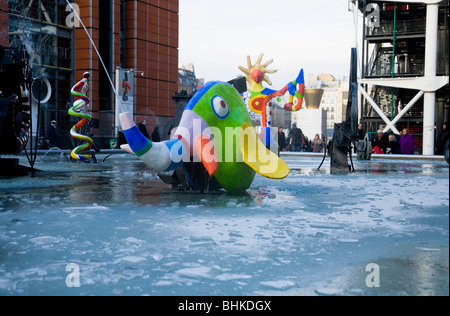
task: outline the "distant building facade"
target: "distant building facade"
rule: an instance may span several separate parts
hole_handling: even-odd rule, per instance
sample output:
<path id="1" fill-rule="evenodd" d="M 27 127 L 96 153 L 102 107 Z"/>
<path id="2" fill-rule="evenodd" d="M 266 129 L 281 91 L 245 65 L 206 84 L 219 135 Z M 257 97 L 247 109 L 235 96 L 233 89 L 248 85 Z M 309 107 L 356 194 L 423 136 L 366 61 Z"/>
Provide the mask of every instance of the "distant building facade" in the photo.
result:
<path id="1" fill-rule="evenodd" d="M 194 65 L 192 63 L 185 66 L 181 61 L 178 65 L 178 92 L 185 91 L 189 95 L 190 95 L 196 92 L 199 86 L 203 86 L 206 80 L 196 77 Z"/>

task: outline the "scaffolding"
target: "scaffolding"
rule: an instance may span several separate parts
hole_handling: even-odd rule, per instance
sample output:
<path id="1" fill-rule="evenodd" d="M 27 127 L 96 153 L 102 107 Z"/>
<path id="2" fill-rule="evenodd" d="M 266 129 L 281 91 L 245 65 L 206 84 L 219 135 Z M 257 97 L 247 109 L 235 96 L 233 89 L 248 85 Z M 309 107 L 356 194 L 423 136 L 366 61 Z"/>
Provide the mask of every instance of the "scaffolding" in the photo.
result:
<path id="1" fill-rule="evenodd" d="M 448 120 L 449 114 L 448 30 L 449 0 L 416 0 L 390 2 L 375 0 L 351 0 L 355 8 L 363 13 L 363 41 L 361 47 L 361 77 L 359 81 L 359 88 L 362 99 L 360 112 L 361 120 L 369 131 L 375 131 L 379 129 L 397 134 L 406 126 L 415 137 L 417 151 L 425 155 L 434 155 L 435 128 Z"/>

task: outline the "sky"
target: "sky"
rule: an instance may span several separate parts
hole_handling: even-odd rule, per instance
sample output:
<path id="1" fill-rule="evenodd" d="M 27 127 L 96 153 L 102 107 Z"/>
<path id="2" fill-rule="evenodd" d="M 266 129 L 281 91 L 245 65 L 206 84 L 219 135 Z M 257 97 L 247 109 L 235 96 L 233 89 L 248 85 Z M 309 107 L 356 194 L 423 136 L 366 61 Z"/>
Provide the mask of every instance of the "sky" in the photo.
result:
<path id="1" fill-rule="evenodd" d="M 338 79 L 349 74 L 351 48 L 355 42 L 355 32 L 353 14 L 348 11 L 348 0 L 316 0 L 312 1 L 296 0 L 180 0 L 179 19 L 179 60 L 185 65 L 193 63 L 198 78 L 203 78 L 207 81 L 218 80 L 227 81 L 244 74 L 238 69 L 239 65 L 246 67 L 248 54 L 254 63 L 260 53 L 264 53 L 263 63 L 271 58 L 275 61 L 267 68 L 279 70 L 276 74 L 268 74 L 275 88 L 280 88 L 296 78 L 301 68 L 308 74 L 330 73 Z"/>

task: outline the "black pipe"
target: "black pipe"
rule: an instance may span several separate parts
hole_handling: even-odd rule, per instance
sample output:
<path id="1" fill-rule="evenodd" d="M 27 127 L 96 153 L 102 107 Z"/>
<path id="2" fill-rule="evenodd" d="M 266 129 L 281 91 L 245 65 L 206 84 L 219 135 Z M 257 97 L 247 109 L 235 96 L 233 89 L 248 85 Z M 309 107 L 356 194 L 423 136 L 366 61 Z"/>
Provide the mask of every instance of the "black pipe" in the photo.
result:
<path id="1" fill-rule="evenodd" d="M 317 170 L 320 171 L 321 168 L 326 158 L 327 152 L 327 142 L 325 138 L 324 147 L 324 155 L 322 161 Z"/>

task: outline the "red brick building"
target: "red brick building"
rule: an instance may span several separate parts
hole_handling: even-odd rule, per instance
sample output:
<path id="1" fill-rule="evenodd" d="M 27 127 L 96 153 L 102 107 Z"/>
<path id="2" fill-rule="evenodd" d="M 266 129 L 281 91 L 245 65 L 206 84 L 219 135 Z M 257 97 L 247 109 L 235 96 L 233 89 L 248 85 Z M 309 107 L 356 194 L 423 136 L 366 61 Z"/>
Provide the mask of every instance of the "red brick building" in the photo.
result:
<path id="1" fill-rule="evenodd" d="M 3 47 L 8 46 L 9 42 L 8 37 L 8 13 L 7 15 L 8 9 L 8 4 L 7 0 L 0 0 L 0 45 L 5 46 Z"/>
<path id="2" fill-rule="evenodd" d="M 176 113 L 171 97 L 178 89 L 178 0 L 74 0 L 79 7 L 79 14 L 99 51 L 111 78 L 115 80 L 116 67 L 135 69 L 135 121 L 147 120 L 149 130 L 158 125 L 163 125 Z M 100 128 L 93 131 L 95 136 L 104 142 L 115 135 L 114 116 L 115 100 L 113 91 L 93 46 L 83 28 L 70 25 L 72 13 L 65 0 L 0 0 L 0 44 L 4 46 L 16 47 L 25 40 L 33 53 L 34 72 L 45 73 L 53 88 L 52 98 L 42 113 L 43 122 L 42 133 L 46 132 L 49 122 L 53 119 L 58 120 L 63 139 L 74 121 L 67 114 L 67 110 L 73 101 L 69 92 L 72 85 L 82 78 L 83 72 L 88 71 L 92 74 L 91 88 L 90 92 L 92 116 L 100 120 Z"/>

